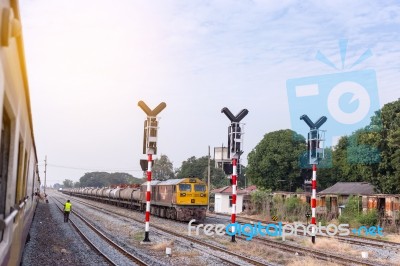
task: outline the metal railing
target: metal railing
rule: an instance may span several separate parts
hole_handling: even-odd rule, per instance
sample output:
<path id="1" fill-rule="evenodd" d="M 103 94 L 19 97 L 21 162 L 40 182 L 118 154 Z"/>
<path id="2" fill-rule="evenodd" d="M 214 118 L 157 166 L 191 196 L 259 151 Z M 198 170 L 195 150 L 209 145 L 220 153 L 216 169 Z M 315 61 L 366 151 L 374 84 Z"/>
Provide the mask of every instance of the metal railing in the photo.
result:
<path id="1" fill-rule="evenodd" d="M 0 243 L 4 240 L 4 236 L 7 238 L 7 240 L 9 236 L 10 238 L 9 234 L 4 234 L 4 230 L 11 224 L 13 223 L 15 218 L 21 210 L 25 205 L 29 198 L 29 196 L 26 196 L 24 199 L 20 200 L 20 203 L 11 208 L 11 213 L 4 219 L 0 219 L 0 229 L 1 233 L 0 238 Z"/>

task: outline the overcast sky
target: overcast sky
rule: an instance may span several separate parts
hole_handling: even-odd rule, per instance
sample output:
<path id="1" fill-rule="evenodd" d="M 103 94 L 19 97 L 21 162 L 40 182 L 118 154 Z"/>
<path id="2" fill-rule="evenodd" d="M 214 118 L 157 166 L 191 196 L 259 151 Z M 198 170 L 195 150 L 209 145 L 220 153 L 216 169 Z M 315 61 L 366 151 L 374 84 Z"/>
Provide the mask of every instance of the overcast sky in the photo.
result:
<path id="1" fill-rule="evenodd" d="M 242 120 L 245 124 L 243 164 L 247 164 L 247 155 L 268 132 L 280 129 L 292 128 L 290 112 L 296 107 L 289 107 L 287 80 L 349 71 L 349 67 L 342 69 L 338 41 L 347 39 L 346 63 L 352 64 L 369 48 L 373 55 L 350 70 L 372 69 L 375 73 L 379 95 L 370 100 L 381 105 L 399 99 L 398 79 L 400 67 L 400 5 L 394 1 L 255 1 L 195 1 L 71 0 L 67 1 L 43 0 L 21 0 L 20 4 L 35 135 L 42 179 L 45 154 L 48 160 L 47 184 L 53 184 L 68 179 L 76 181 L 86 172 L 99 170 L 111 172 L 122 171 L 141 177 L 139 160 L 147 158 L 142 153 L 143 123 L 146 117 L 137 104 L 141 99 L 152 109 L 164 101 L 168 105 L 160 114 L 158 154 L 166 154 L 177 168 L 191 156 L 201 157 L 207 155 L 208 145 L 212 148 L 227 144 L 228 118 L 220 112 L 223 107 L 228 107 L 234 115 L 245 107 L 250 113 Z M 334 68 L 316 59 L 318 50 L 338 68 Z M 315 120 L 325 113 L 317 111 L 311 118 Z"/>

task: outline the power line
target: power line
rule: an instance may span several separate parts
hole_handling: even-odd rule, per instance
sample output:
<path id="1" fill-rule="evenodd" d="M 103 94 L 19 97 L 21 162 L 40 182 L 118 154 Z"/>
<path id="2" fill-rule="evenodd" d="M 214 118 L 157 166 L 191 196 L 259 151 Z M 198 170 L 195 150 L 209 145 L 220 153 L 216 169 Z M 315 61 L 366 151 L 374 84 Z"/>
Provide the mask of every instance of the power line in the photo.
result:
<path id="1" fill-rule="evenodd" d="M 90 168 L 86 168 L 70 166 L 59 165 L 51 164 L 47 164 L 48 166 L 56 168 L 60 168 L 78 170 L 90 171 L 105 172 L 120 172 L 124 171 L 129 172 L 143 172 L 143 170 L 133 169 L 102 169 Z"/>

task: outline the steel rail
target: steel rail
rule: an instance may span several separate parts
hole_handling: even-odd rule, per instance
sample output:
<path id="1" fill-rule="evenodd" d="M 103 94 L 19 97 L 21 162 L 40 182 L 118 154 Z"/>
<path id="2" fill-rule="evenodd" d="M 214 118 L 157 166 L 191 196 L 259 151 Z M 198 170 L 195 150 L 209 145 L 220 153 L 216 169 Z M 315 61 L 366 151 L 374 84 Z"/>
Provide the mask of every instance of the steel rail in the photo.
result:
<path id="1" fill-rule="evenodd" d="M 252 264 L 253 265 L 274 266 L 274 264 L 266 263 L 244 255 L 239 253 L 230 251 L 226 249 L 220 247 L 192 237 L 180 234 L 157 225 L 153 224 L 152 227 L 162 231 L 180 238 L 183 238 L 192 242 L 194 242 L 200 245 L 206 246 L 214 250 L 218 250 L 219 251 L 236 257 Z M 133 220 L 140 223 L 143 221 L 138 219 L 118 213 L 113 212 L 108 210 L 105 210 L 89 203 L 78 200 L 81 204 L 86 205 L 99 210 L 104 213 L 110 213 L 129 219 Z M 217 256 L 217 257 L 231 264 L 241 265 L 236 263 L 231 260 L 227 259 Z"/>
<path id="2" fill-rule="evenodd" d="M 98 235 L 108 243 L 112 245 L 113 247 L 130 260 L 141 266 L 145 266 L 150 265 L 139 258 L 133 255 L 105 235 L 91 224 L 84 218 L 80 215 L 78 214 L 74 211 L 71 212 L 82 221 L 91 229 Z M 91 243 L 91 245 L 95 247 L 96 251 L 97 250 L 114 265 L 119 265 L 119 263 L 112 262 L 107 256 Z M 59 211 L 63 212 L 61 208 L 56 204 L 56 206 L 61 210 Z M 54 198 L 56 201 L 62 204 L 58 199 Z M 76 226 L 77 225 L 73 225 L 77 228 L 80 231 Z"/>
<path id="3" fill-rule="evenodd" d="M 338 241 L 357 245 L 364 246 L 368 246 L 378 248 L 389 249 L 398 252 L 400 251 L 400 243 L 379 239 L 374 239 L 361 236 L 352 235 L 344 236 L 329 236 L 317 234 L 318 237 L 333 238 L 337 239 Z M 260 222 L 260 220 L 249 218 L 241 217 L 236 221 L 240 223 L 253 222 Z M 230 216 L 225 214 L 211 215 L 207 214 L 207 217 L 221 219 L 217 216 L 222 216 L 228 218 Z M 304 232 L 301 230 L 297 230 L 297 235 L 304 235 Z M 279 224 L 273 221 L 269 221 L 268 223 Z M 283 222 L 282 225 L 286 225 Z M 264 224 L 266 223 L 268 222 L 264 222 Z"/>

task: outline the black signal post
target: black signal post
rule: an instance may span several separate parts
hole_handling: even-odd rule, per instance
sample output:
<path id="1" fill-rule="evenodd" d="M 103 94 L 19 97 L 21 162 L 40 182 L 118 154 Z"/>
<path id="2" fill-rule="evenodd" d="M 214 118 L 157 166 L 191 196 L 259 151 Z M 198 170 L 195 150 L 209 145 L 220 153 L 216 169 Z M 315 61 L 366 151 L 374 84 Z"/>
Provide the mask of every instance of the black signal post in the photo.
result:
<path id="1" fill-rule="evenodd" d="M 317 166 L 316 166 L 323 157 L 324 153 L 323 152 L 323 147 L 320 147 L 320 143 L 323 139 L 322 134 L 323 136 L 323 131 L 318 130 L 328 119 L 324 116 L 320 117 L 314 124 L 307 115 L 302 115 L 299 120 L 304 120 L 307 125 L 309 126 L 310 130 L 308 134 L 308 154 L 309 164 L 312 164 L 312 171 L 313 169 L 312 178 L 312 186 L 311 209 L 311 224 L 313 225 L 312 232 L 312 243 L 315 244 L 316 226 L 316 186 L 317 188 L 316 178 Z M 308 223 L 309 212 L 307 213 L 307 222 Z"/>
<path id="2" fill-rule="evenodd" d="M 138 101 L 138 106 L 147 114 L 147 118 L 144 122 L 143 152 L 143 154 L 147 154 L 147 168 L 145 160 L 141 160 L 140 163 L 143 171 L 147 171 L 147 180 L 146 201 L 145 224 L 145 237 L 143 242 L 150 242 L 149 235 L 150 212 L 151 190 L 152 164 L 153 160 L 152 155 L 157 155 L 157 137 L 158 125 L 157 116 L 166 106 L 165 102 L 160 103 L 153 111 L 142 101 Z"/>
<path id="3" fill-rule="evenodd" d="M 237 186 L 237 165 L 239 161 L 240 156 L 243 152 L 241 142 L 242 144 L 242 138 L 243 132 L 240 126 L 240 121 L 248 114 L 248 110 L 246 109 L 241 110 L 235 117 L 226 106 L 220 111 L 225 114 L 231 122 L 230 126 L 228 128 L 228 158 L 232 158 L 232 168 L 228 167 L 223 167 L 226 174 L 232 174 L 231 180 L 232 188 L 232 207 L 231 222 L 233 225 L 236 221 L 236 208 Z M 235 225 L 232 228 L 232 235 L 231 242 L 235 242 L 235 236 L 236 232 L 235 229 Z M 232 169 L 232 171 L 229 170 Z"/>

